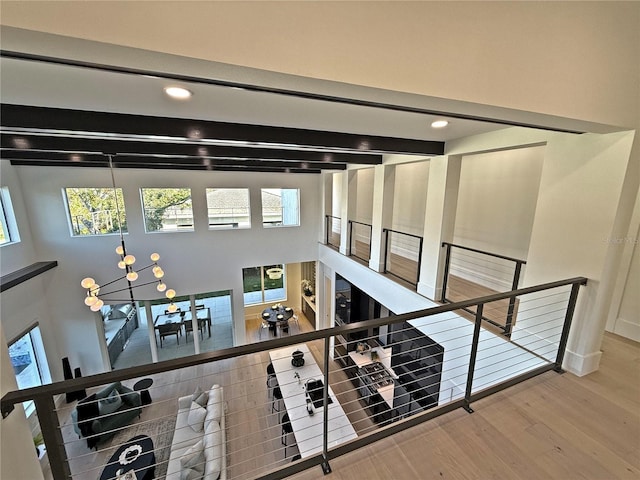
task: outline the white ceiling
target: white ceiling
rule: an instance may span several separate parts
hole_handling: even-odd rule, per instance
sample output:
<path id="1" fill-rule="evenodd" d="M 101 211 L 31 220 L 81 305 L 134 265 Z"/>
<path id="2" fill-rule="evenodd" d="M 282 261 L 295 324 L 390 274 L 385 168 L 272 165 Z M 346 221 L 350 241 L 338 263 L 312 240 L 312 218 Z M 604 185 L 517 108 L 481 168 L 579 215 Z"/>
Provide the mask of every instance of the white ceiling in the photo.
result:
<path id="1" fill-rule="evenodd" d="M 449 117 L 450 125 L 442 130 L 429 127 L 432 121 L 443 117 L 424 114 L 304 98 L 268 92 L 251 91 L 239 88 L 196 83 L 176 82 L 156 77 L 11 58 L 1 58 L 0 63 L 0 100 L 4 103 L 181 118 L 212 120 L 218 121 L 386 136 L 425 140 L 446 141 L 503 128 L 507 125 Z M 167 98 L 162 88 L 171 84 L 181 84 L 195 93 L 189 101 L 178 101 Z"/>

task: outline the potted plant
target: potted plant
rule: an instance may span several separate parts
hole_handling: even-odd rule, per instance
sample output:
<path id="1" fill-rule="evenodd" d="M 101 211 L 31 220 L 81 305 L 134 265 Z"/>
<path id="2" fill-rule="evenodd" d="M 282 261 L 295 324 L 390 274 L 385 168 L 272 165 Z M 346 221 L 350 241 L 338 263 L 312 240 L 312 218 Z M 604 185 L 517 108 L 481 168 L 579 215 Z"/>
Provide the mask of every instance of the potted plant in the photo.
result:
<path id="1" fill-rule="evenodd" d="M 303 292 L 305 296 L 311 296 L 313 293 L 312 287 L 312 283 L 309 280 L 305 279 L 301 282 Z"/>
<path id="2" fill-rule="evenodd" d="M 36 450 L 39 459 L 44 455 L 45 448 L 42 433 L 38 433 L 33 439 Z"/>

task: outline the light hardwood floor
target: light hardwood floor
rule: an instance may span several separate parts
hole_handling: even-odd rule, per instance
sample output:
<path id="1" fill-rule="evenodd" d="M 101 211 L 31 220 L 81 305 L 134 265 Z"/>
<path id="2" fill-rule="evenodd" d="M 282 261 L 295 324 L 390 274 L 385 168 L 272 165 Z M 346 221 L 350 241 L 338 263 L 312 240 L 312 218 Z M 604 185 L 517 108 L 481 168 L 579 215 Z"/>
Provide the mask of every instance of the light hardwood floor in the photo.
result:
<path id="1" fill-rule="evenodd" d="M 472 404 L 476 413 L 470 414 L 461 409 L 331 461 L 332 480 L 351 480 L 365 478 L 369 480 L 438 478 L 445 479 L 584 479 L 603 480 L 640 478 L 640 344 L 608 333 L 604 336 L 602 361 L 599 371 L 580 378 L 569 373 L 561 374 L 550 372 Z M 318 466 L 292 477 L 296 480 L 318 479 L 323 477 Z"/>

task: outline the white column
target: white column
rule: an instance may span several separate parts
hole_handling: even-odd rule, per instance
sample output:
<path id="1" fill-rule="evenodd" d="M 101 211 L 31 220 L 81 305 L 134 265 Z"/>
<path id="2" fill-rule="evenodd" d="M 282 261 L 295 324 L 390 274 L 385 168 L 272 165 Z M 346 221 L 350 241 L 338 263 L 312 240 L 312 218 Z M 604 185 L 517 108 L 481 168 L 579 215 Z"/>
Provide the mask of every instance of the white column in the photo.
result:
<path id="1" fill-rule="evenodd" d="M 200 340 L 198 323 L 197 318 L 197 314 L 195 302 L 195 295 L 191 294 L 189 297 L 190 301 L 191 318 L 192 326 L 192 334 L 194 341 L 194 353 L 199 355 L 200 351 Z M 186 330 L 185 332 L 185 342 L 187 341 Z"/>
<path id="2" fill-rule="evenodd" d="M 445 249 L 441 247 L 443 241 L 452 241 L 454 228 L 460 175 L 461 156 L 439 156 L 430 160 L 423 238 L 422 260 L 417 291 L 428 298 L 438 301 L 442 292 L 442 273 L 444 266 Z"/>
<path id="3" fill-rule="evenodd" d="M 634 185 L 625 185 L 628 169 L 635 168 L 629 161 L 633 137 L 631 131 L 604 135 L 567 135 L 551 138 L 547 144 L 523 285 L 528 286 L 582 275 L 588 278 L 588 285 L 581 288 L 564 359 L 563 367 L 578 375 L 585 375 L 598 369 L 601 354 L 600 346 L 611 302 L 611 295 L 624 245 L 610 240 L 625 235 L 633 207 Z M 529 333 L 536 326 L 517 320 L 512 341 Z"/>
<path id="4" fill-rule="evenodd" d="M 145 300 L 144 303 L 147 322 L 147 327 L 151 351 L 152 361 L 154 363 L 158 362 L 158 356 L 156 340 L 155 328 L 153 314 L 152 316 L 151 304 L 149 300 Z"/>
<path id="5" fill-rule="evenodd" d="M 375 271 L 380 272 L 384 271 L 384 257 L 385 253 L 384 234 L 383 229 L 391 227 L 393 212 L 393 205 L 395 181 L 395 165 L 376 165 L 374 169 L 373 205 L 372 216 L 372 228 L 369 267 Z"/>
<path id="6" fill-rule="evenodd" d="M 350 249 L 349 241 L 350 243 L 348 220 L 355 218 L 357 205 L 357 170 L 349 170 L 343 173 L 342 189 L 341 222 L 341 238 L 339 251 L 344 255 L 348 255 Z"/>

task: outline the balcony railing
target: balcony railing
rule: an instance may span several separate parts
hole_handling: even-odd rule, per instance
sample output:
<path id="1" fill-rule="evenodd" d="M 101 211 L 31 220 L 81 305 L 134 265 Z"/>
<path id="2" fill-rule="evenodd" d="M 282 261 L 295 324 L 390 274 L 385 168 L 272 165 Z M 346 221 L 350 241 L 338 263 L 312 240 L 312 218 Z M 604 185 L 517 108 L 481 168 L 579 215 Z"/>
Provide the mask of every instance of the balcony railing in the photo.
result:
<path id="1" fill-rule="evenodd" d="M 348 221 L 349 229 L 349 240 L 350 244 L 349 255 L 360 259 L 368 263 L 370 259 L 371 243 L 372 229 L 372 225 L 356 221 L 350 220 Z"/>
<path id="2" fill-rule="evenodd" d="M 325 230 L 326 234 L 325 243 L 335 248 L 339 249 L 340 245 L 341 231 L 341 218 L 329 215 L 325 215 Z"/>
<path id="3" fill-rule="evenodd" d="M 152 438 L 156 476 L 165 475 L 170 456 L 180 453 L 179 438 L 194 437 L 194 421 L 188 419 L 197 386 L 209 393 L 209 402 L 221 401 L 213 424 L 208 407 L 202 428 L 216 432 L 220 448 L 214 456 L 220 460 L 204 468 L 223 468 L 228 479 L 280 479 L 320 464 L 327 473 L 332 459 L 461 407 L 472 413 L 472 402 L 551 369 L 560 372 L 580 285 L 586 284 L 586 278 L 579 277 L 444 305 L 397 316 L 366 321 L 153 364 L 144 365 L 7 393 L 0 402 L 3 418 L 10 414 L 16 404 L 29 400 L 34 400 L 54 479 L 97 479 L 110 461 L 118 463 L 118 447 L 135 435 L 144 434 Z M 154 384 L 143 386 L 142 404 L 126 405 L 114 413 L 95 414 L 95 420 L 86 422 L 79 437 L 71 415 L 75 404 L 56 407 L 55 396 L 86 389 L 89 395 L 113 382 L 132 384 L 141 378 L 151 378 Z M 483 312 L 496 302 L 516 297 L 519 302 L 518 321 L 509 340 L 482 328 Z M 380 386 L 375 378 L 364 376 L 362 366 L 377 361 L 396 376 L 389 386 Z M 104 420 L 133 410 L 133 415 L 92 436 L 86 428 L 110 424 Z M 299 368 L 291 363 L 292 351 L 305 350 L 305 366 Z M 96 439 L 96 452 L 88 449 L 87 438 Z M 476 308 L 472 322 L 465 318 L 468 308 Z M 215 397 L 212 385 L 222 386 L 222 397 Z M 305 384 L 321 386 L 305 395 Z M 141 476 L 144 468 L 132 463 L 127 468 L 136 468 Z"/>
<path id="4" fill-rule="evenodd" d="M 385 236 L 384 272 L 392 275 L 405 281 L 414 286 L 418 284 L 422 255 L 423 237 L 389 229 L 382 229 Z"/>
<path id="5" fill-rule="evenodd" d="M 443 241 L 442 246 L 446 248 L 441 301 L 448 302 L 463 300 L 464 298 L 460 291 L 473 291 L 473 286 L 481 294 L 485 294 L 489 291 L 499 291 L 514 290 L 518 288 L 523 268 L 527 261 L 450 243 Z M 517 308 L 517 300 L 514 296 L 498 304 L 490 311 L 485 311 L 483 320 L 501 329 L 507 337 L 511 334 Z M 450 285 L 455 282 L 468 283 L 464 288 Z M 474 310 L 469 310 L 469 313 L 475 314 Z"/>

